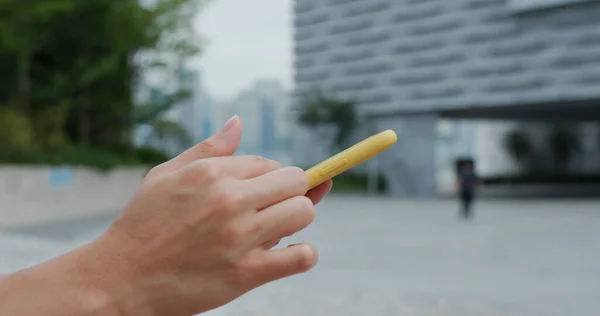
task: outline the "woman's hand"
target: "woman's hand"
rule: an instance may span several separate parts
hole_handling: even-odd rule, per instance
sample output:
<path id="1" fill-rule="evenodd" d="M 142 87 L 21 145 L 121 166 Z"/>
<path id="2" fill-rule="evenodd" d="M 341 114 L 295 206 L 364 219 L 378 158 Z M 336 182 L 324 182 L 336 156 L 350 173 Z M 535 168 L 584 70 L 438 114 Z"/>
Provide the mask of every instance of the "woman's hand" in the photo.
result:
<path id="1" fill-rule="evenodd" d="M 226 125 L 221 133 L 149 172 L 138 191 L 118 218 L 103 236 L 89 245 L 53 263 L 56 271 L 61 267 L 76 267 L 76 277 L 84 288 L 94 290 L 96 300 L 85 305 L 98 307 L 100 314 L 149 315 L 193 315 L 218 307 L 263 284 L 312 269 L 317 261 L 317 251 L 312 245 L 300 244 L 281 249 L 271 249 L 281 238 L 292 235 L 310 224 L 315 216 L 314 206 L 331 188 L 330 181 L 307 193 L 308 181 L 303 170 L 295 167 L 283 168 L 279 163 L 256 156 L 231 156 L 237 147 L 241 134 L 241 122 L 235 118 Z M 46 267 L 45 273 L 53 273 L 50 268 Z M 51 314 L 48 309 L 39 314 Z"/>

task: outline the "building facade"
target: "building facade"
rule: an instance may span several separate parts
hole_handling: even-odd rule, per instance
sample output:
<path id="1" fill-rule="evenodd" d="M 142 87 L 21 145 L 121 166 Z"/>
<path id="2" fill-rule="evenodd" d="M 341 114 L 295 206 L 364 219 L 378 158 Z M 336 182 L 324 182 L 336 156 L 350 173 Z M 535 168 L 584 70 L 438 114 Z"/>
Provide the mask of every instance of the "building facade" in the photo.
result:
<path id="1" fill-rule="evenodd" d="M 360 114 L 377 130 L 392 128 L 400 135 L 397 145 L 381 156 L 379 166 L 388 173 L 391 193 L 396 195 L 435 196 L 437 191 L 436 160 L 439 134 L 437 129 L 440 118 L 460 119 L 545 120 L 600 120 L 600 1 L 591 0 L 295 0 L 295 77 L 297 90 L 301 92 L 315 88 L 324 89 L 340 97 L 355 100 L 360 104 Z"/>

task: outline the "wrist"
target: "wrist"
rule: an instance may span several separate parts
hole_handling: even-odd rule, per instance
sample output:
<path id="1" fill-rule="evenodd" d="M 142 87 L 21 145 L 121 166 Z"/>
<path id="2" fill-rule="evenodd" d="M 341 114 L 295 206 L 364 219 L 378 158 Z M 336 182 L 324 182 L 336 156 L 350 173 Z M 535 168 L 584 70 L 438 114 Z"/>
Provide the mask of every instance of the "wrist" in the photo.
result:
<path id="1" fill-rule="evenodd" d="M 104 292 L 93 286 L 86 280 L 87 276 L 82 274 L 77 261 L 77 250 L 46 262 L 14 273 L 0 279 L 0 303 L 2 307 L 0 315 L 99 315 L 120 315 L 114 304 L 115 300 L 108 292 Z"/>
<path id="2" fill-rule="evenodd" d="M 150 293 L 147 287 L 142 286 L 144 281 L 139 267 L 128 258 L 126 246 L 120 243 L 110 235 L 105 234 L 90 244 L 77 250 L 74 254 L 77 273 L 81 285 L 96 295 L 88 295 L 88 301 L 96 302 L 88 304 L 98 308 L 100 315 L 136 315 L 153 316 L 149 302 L 149 297 L 156 293 Z M 144 310 L 142 314 L 139 310 Z"/>
<path id="3" fill-rule="evenodd" d="M 172 304 L 164 304 L 173 302 L 177 298 L 178 294 L 174 286 L 177 282 L 156 276 L 148 279 L 147 275 L 154 275 L 137 260 L 141 256 L 134 253 L 144 246 L 129 243 L 124 245 L 123 240 L 129 239 L 110 231 L 89 245 L 80 249 L 77 253 L 78 270 L 83 284 L 88 288 L 93 289 L 103 297 L 106 303 L 103 307 L 111 311 L 118 311 L 118 314 L 108 314 L 112 315 L 141 315 L 145 316 L 164 315 L 175 315 Z"/>

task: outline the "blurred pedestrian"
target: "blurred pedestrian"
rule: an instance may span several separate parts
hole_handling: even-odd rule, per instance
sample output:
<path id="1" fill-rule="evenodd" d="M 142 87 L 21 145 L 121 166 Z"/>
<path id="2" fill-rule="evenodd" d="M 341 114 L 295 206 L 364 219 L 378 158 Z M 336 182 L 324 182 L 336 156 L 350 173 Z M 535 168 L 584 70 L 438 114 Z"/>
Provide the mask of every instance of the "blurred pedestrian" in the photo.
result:
<path id="1" fill-rule="evenodd" d="M 466 163 L 462 163 L 458 170 L 457 184 L 458 190 L 458 196 L 460 204 L 460 216 L 465 219 L 473 218 L 472 204 L 476 194 L 476 190 L 479 183 L 479 180 L 474 169 L 474 166 L 472 162 L 468 162 Z"/>

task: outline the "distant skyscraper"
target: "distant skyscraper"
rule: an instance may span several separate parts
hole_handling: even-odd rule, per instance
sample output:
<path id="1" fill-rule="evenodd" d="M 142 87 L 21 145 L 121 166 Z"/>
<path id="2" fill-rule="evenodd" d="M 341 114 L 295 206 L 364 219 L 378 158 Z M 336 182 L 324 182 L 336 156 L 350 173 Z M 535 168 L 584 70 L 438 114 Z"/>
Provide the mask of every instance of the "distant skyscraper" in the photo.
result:
<path id="1" fill-rule="evenodd" d="M 283 89 L 280 83 L 276 81 L 267 80 L 257 82 L 253 87 L 241 93 L 232 101 L 220 103 L 219 110 L 222 118 L 218 121 L 223 122 L 232 116 L 237 115 L 242 119 L 244 126 L 244 131 L 238 154 L 256 154 L 277 160 L 284 164 L 289 164 L 291 160 L 288 146 L 291 128 L 290 123 L 291 97 L 289 93 Z"/>
<path id="2" fill-rule="evenodd" d="M 137 89 L 135 101 L 138 105 L 148 104 L 160 104 L 165 102 L 168 94 L 180 91 L 185 91 L 189 92 L 188 97 L 178 102 L 162 115 L 162 119 L 173 121 L 179 123 L 187 133 L 192 144 L 197 143 L 210 136 L 213 132 L 215 116 L 212 100 L 202 88 L 199 71 L 191 69 L 179 69 L 173 80 L 160 84 L 155 81 L 154 86 L 146 82 Z M 137 128 L 134 139 L 136 145 L 140 146 L 149 145 L 163 149 L 174 155 L 186 149 L 188 146 L 176 146 L 170 145 L 166 149 L 164 142 L 157 142 L 152 139 L 153 131 L 151 124 L 147 124 Z"/>
<path id="3" fill-rule="evenodd" d="M 185 69 L 179 71 L 179 86 L 178 88 L 189 92 L 189 97 L 185 99 L 175 106 L 180 113 L 179 121 L 187 132 L 193 142 L 197 141 L 200 133 L 201 113 L 198 104 L 200 96 L 199 97 L 200 92 L 199 73 L 196 71 Z"/>
<path id="4" fill-rule="evenodd" d="M 268 100 L 264 100 L 261 104 L 261 118 L 262 124 L 261 150 L 266 153 L 271 153 L 276 150 L 278 145 L 275 128 L 276 121 L 275 120 L 275 108 L 272 103 Z"/>
<path id="5" fill-rule="evenodd" d="M 200 104 L 203 112 L 202 119 L 202 133 L 200 138 L 203 139 L 209 138 L 214 132 L 216 116 L 215 115 L 214 102 L 209 97 L 205 97 Z"/>

